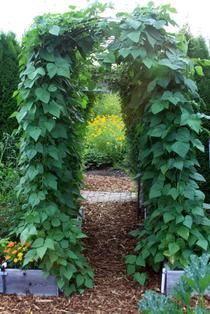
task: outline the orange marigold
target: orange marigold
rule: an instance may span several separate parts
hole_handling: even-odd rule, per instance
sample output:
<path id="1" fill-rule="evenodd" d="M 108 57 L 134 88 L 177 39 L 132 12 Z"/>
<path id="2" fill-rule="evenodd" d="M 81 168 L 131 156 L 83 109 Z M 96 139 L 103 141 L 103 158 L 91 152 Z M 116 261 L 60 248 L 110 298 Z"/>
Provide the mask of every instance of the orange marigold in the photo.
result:
<path id="1" fill-rule="evenodd" d="M 16 242 L 11 242 L 6 246 L 9 248 L 15 247 L 14 246 Z"/>

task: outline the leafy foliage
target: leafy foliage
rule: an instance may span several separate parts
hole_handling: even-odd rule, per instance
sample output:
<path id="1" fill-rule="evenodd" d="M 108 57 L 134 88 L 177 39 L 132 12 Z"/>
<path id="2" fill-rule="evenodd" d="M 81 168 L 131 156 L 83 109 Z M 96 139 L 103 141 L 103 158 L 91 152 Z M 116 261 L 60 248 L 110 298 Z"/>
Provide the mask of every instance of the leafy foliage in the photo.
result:
<path id="1" fill-rule="evenodd" d="M 115 33 L 115 38 L 109 47 L 109 57 L 104 58 L 104 63 L 112 63 L 113 57 L 120 70 L 118 83 L 123 104 L 123 110 L 128 133 L 136 161 L 135 167 L 136 175 L 141 178 L 144 186 L 145 205 L 148 211 L 143 230 L 140 228 L 132 233 L 137 239 L 137 244 L 133 255 L 129 255 L 126 259 L 128 274 L 133 276 L 140 284 L 144 284 L 147 275 L 140 271 L 147 265 L 151 265 L 154 270 L 158 270 L 162 262 L 167 259 L 172 267 L 183 267 L 189 262 L 189 258 L 192 253 L 200 254 L 204 251 L 209 251 L 210 238 L 209 233 L 209 227 L 210 223 L 204 211 L 204 195 L 199 189 L 199 183 L 205 179 L 198 172 L 196 154 L 198 150 L 203 151 L 204 147 L 198 138 L 201 128 L 201 121 L 197 112 L 199 105 L 195 102 L 198 97 L 196 84 L 192 79 L 193 62 L 186 57 L 186 51 L 180 38 L 166 31 L 167 26 L 174 23 L 169 14 L 174 11 L 169 5 L 156 8 L 150 3 L 147 8 L 138 8 L 130 15 L 124 14 L 119 21 L 113 22 L 112 28 Z"/>
<path id="2" fill-rule="evenodd" d="M 0 143 L 0 178 L 1 182 L 0 189 L 0 237 L 8 236 L 9 232 L 16 226 L 19 220 L 21 213 L 20 207 L 20 203 L 17 199 L 16 194 L 16 187 L 18 183 L 19 179 L 19 172 L 17 160 L 18 155 L 17 152 L 17 138 L 14 134 L 10 135 L 4 132 L 2 139 Z"/>
<path id="3" fill-rule="evenodd" d="M 49 15 L 37 18 L 33 28 L 26 36 L 23 44 L 24 50 L 21 59 L 21 81 L 17 97 L 19 108 L 17 119 L 23 132 L 20 150 L 21 154 L 22 176 L 19 186 L 19 194 L 24 196 L 26 200 L 23 208 L 25 212 L 21 223 L 16 230 L 22 242 L 29 241 L 32 245 L 24 260 L 24 266 L 32 259 L 48 274 L 56 276 L 59 288 L 67 295 L 77 291 L 82 291 L 86 287 L 92 287 L 93 274 L 83 255 L 83 249 L 81 241 L 85 236 L 77 219 L 79 209 L 81 174 L 81 143 L 91 95 L 94 85 L 91 79 L 91 58 L 104 30 L 111 35 L 108 46 L 101 57 L 110 70 L 112 63 L 117 63 L 119 88 L 123 103 L 122 107 L 129 137 L 136 155 L 135 164 L 136 174 L 142 179 L 145 189 L 145 206 L 150 210 L 143 230 L 139 229 L 134 233 L 138 240 L 134 255 L 127 256 L 128 273 L 143 285 L 147 273 L 138 273 L 147 264 L 158 270 L 163 260 L 167 258 L 173 267 L 186 265 L 192 252 L 199 254 L 209 250 L 209 221 L 204 212 L 204 194 L 200 191 L 198 183 L 204 179 L 197 171 L 196 149 L 203 151 L 203 146 L 198 137 L 201 127 L 201 121 L 197 112 L 198 106 L 195 100 L 197 93 L 196 85 L 191 78 L 193 63 L 186 58 L 182 43 L 176 36 L 166 31 L 166 26 L 174 23 L 169 14 L 173 9 L 167 5 L 155 9 L 151 3 L 145 8 L 137 8 L 131 15 L 123 14 L 118 19 L 107 24 L 96 17 L 99 5 L 80 12 L 74 11 L 60 15 Z"/>
<path id="4" fill-rule="evenodd" d="M 81 142 L 83 135 L 85 111 L 88 106 L 91 88 L 95 85 L 91 80 L 89 68 L 86 59 L 97 45 L 100 36 L 97 32 L 98 17 L 96 19 L 97 7 L 83 11 L 77 11 L 73 10 L 63 15 L 48 15 L 37 18 L 33 27 L 26 35 L 23 43 L 24 49 L 20 61 L 21 69 L 19 90 L 17 96 L 19 108 L 17 119 L 20 125 L 19 131 L 23 133 L 20 147 L 22 172 L 18 193 L 25 196 L 26 201 L 23 207 L 25 211 L 22 221 L 16 229 L 23 244 L 27 239 L 31 244 L 31 248 L 25 256 L 23 267 L 32 260 L 39 263 L 39 267 L 47 274 L 55 275 L 58 286 L 67 296 L 76 291 L 82 292 L 85 288 L 91 288 L 93 284 L 93 274 L 83 254 L 82 239 L 86 237 L 81 231 L 80 223 L 77 218 L 79 209 L 81 174 Z"/>
<path id="5" fill-rule="evenodd" d="M 121 116 L 121 103 L 119 95 L 115 93 L 109 94 L 98 94 L 92 108 L 91 109 L 90 114 L 91 118 L 94 118 L 98 116 L 98 115 L 101 116 L 114 115 Z"/>
<path id="6" fill-rule="evenodd" d="M 86 133 L 85 142 L 85 147 L 84 156 L 85 164 L 88 166 L 94 165 L 95 166 L 105 165 L 109 165 L 113 166 L 123 161 L 125 152 L 125 132 L 124 125 L 123 121 L 121 117 L 114 115 L 110 115 L 102 116 L 97 116 L 92 120 L 88 122 Z"/>
<path id="7" fill-rule="evenodd" d="M 180 314 L 185 313 L 189 313 L 194 314 L 199 313 L 206 314 L 210 312 L 205 308 L 204 295 L 207 290 L 209 286 L 210 280 L 210 268 L 209 257 L 207 254 L 203 254 L 200 258 L 194 255 L 191 256 L 191 261 L 190 265 L 185 270 L 184 274 L 176 285 L 172 297 L 168 298 L 162 295 L 156 293 L 152 291 L 146 291 L 143 299 L 139 303 L 139 309 L 142 313 L 147 314 L 154 314 L 158 312 L 163 314 L 168 313 Z M 198 297 L 198 304 L 193 309 L 191 306 L 191 297 L 193 291 Z"/>
<path id="8" fill-rule="evenodd" d="M 13 93 L 17 88 L 19 75 L 18 64 L 18 56 L 20 52 L 20 48 L 17 42 L 13 33 L 6 34 L 2 33 L 0 35 L 0 70 L 1 68 L 0 77 L 0 123 L 1 127 L 0 132 L 0 137 L 1 139 L 4 133 L 12 133 L 13 129 L 17 127 L 17 123 L 15 119 L 9 119 L 10 115 L 16 110 L 16 100 L 12 97 Z"/>
<path id="9" fill-rule="evenodd" d="M 196 65 L 195 69 L 201 69 L 200 72 L 195 71 L 195 79 L 198 86 L 198 90 L 201 97 L 205 103 L 201 107 L 202 112 L 206 114 L 206 115 L 210 115 L 210 96 L 209 92 L 210 76 L 210 68 L 208 47 L 207 46 L 205 40 L 202 36 L 197 37 L 193 37 L 190 32 L 185 32 L 188 43 L 188 55 L 193 58 Z M 210 182 L 209 159 L 209 154 L 208 141 L 210 133 L 210 124 L 209 120 L 205 120 L 203 124 L 205 131 L 201 133 L 199 137 L 205 148 L 205 154 L 199 153 L 198 156 L 198 160 L 200 164 L 201 168 L 200 172 L 204 177 L 207 180 L 201 184 L 201 189 L 205 194 L 206 198 L 206 202 L 210 202 L 210 197 L 209 188 Z"/>

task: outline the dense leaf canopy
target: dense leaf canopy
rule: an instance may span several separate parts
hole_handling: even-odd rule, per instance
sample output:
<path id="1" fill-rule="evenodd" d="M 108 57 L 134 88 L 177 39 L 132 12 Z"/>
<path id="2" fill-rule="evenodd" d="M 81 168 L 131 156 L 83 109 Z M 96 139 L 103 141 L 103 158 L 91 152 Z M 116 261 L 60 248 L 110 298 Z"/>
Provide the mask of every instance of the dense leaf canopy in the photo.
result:
<path id="1" fill-rule="evenodd" d="M 147 8 L 136 8 L 132 14 L 122 14 L 114 21 L 98 18 L 100 6 L 78 12 L 74 10 L 62 15 L 49 15 L 37 18 L 34 25 L 24 39 L 24 49 L 21 60 L 21 81 L 17 97 L 19 106 L 17 117 L 23 135 L 21 145 L 21 161 L 23 172 L 18 192 L 25 195 L 24 213 L 22 222 L 17 229 L 22 241 L 32 241 L 32 248 L 26 255 L 25 264 L 35 259 L 45 272 L 56 276 L 58 285 L 67 295 L 87 287 L 92 287 L 93 274 L 82 253 L 81 239 L 85 237 L 81 230 L 77 217 L 79 210 L 81 174 L 81 141 L 85 124 L 86 112 L 94 86 L 91 74 L 97 50 L 104 69 L 108 67 L 110 75 L 117 68 L 117 84 L 122 98 L 124 115 L 131 146 L 136 155 L 135 173 L 144 182 L 145 192 L 145 203 L 148 213 L 144 228 L 136 231 L 137 243 L 134 254 L 127 257 L 128 273 L 141 283 L 145 282 L 146 274 L 140 271 L 147 263 L 157 270 L 163 260 L 168 259 L 173 266 L 185 265 L 192 251 L 200 253 L 209 249 L 209 221 L 205 215 L 204 206 L 204 195 L 199 189 L 198 182 L 204 179 L 197 171 L 196 149 L 203 150 L 203 146 L 197 137 L 201 127 L 201 121 L 197 114 L 198 106 L 195 100 L 198 96 L 196 86 L 191 76 L 194 64 L 186 57 L 182 43 L 176 36 L 167 31 L 167 26 L 174 23 L 168 14 L 174 10 L 167 6 L 156 8 L 150 4 Z"/>

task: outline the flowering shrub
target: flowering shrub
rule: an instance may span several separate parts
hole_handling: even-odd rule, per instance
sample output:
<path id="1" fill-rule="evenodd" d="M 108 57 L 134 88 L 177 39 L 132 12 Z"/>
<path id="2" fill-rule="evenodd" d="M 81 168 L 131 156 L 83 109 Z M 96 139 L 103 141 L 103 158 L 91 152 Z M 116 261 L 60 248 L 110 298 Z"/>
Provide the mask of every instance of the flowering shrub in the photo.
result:
<path id="1" fill-rule="evenodd" d="M 118 163 L 123 160 L 125 151 L 125 127 L 122 118 L 116 115 L 112 115 L 100 116 L 98 115 L 92 120 L 88 122 L 86 134 L 85 153 L 85 163 L 89 165 L 94 165 L 98 166 L 103 164 L 112 165 Z"/>
<path id="2" fill-rule="evenodd" d="M 22 245 L 20 242 L 9 242 L 6 247 L 1 254 L 1 256 L 2 254 L 7 262 L 9 268 L 10 267 L 20 268 L 23 264 L 24 257 L 30 247 L 30 244 L 28 243 L 27 242 Z"/>

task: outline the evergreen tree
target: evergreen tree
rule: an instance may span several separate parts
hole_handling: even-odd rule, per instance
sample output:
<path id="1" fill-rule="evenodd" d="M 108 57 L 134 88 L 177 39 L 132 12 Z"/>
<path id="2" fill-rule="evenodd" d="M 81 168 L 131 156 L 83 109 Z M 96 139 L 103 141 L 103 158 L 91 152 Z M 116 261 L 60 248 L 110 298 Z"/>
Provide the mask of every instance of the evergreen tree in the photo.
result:
<path id="1" fill-rule="evenodd" d="M 17 88 L 19 78 L 18 61 L 18 55 L 20 51 L 20 48 L 17 42 L 13 33 L 6 34 L 2 33 L 0 35 L 0 140 L 3 133 L 11 133 L 16 126 L 17 126 L 16 119 L 9 119 L 10 115 L 16 110 L 16 100 L 12 97 L 13 93 Z"/>
<path id="2" fill-rule="evenodd" d="M 198 159 L 201 167 L 201 171 L 200 171 L 207 181 L 201 185 L 202 189 L 206 196 L 206 202 L 210 203 L 210 180 L 209 157 L 209 151 L 208 144 L 209 136 L 207 132 L 205 133 L 203 132 L 200 137 L 202 142 L 205 147 L 205 154 L 201 153 L 199 154 Z M 187 29 L 185 34 L 188 42 L 188 56 L 191 58 L 210 59 L 208 48 L 205 39 L 201 36 L 197 37 L 193 37 Z M 201 97 L 205 103 L 202 107 L 202 112 L 206 114 L 206 115 L 210 115 L 210 67 L 206 65 L 203 69 L 204 76 L 195 75 L 195 79 L 198 86 L 198 90 Z M 206 120 L 203 125 L 210 133 L 210 120 Z"/>

